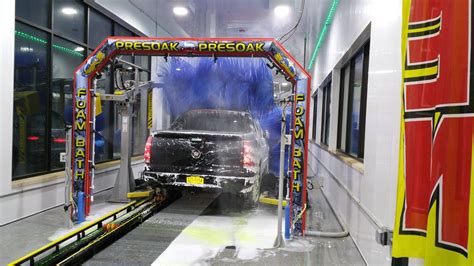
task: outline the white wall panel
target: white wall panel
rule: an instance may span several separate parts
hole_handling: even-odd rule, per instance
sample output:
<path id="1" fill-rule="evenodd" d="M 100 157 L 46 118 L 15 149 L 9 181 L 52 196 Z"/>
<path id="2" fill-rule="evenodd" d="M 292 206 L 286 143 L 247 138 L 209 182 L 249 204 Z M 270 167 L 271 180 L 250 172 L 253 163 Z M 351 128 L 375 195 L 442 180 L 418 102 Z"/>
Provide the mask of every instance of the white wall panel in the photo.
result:
<path id="1" fill-rule="evenodd" d="M 399 140 L 401 73 L 401 29 L 402 1 L 358 0 L 340 1 L 333 22 L 328 31 L 327 38 L 320 49 L 313 71 L 313 90 L 321 84 L 324 79 L 335 67 L 340 66 L 342 57 L 353 48 L 353 43 L 370 24 L 370 47 L 365 144 L 364 172 L 360 173 L 328 152 L 312 144 L 310 149 L 318 158 L 350 191 L 380 224 L 393 229 L 395 208 Z M 316 168 L 333 207 L 339 212 L 346 221 L 354 238 L 368 262 L 373 265 L 390 264 L 390 248 L 378 245 L 375 241 L 375 233 L 376 227 L 360 208 L 356 202 L 314 158 L 309 158 L 312 167 Z M 337 115 L 338 100 L 333 92 L 331 116 Z M 331 138 L 337 136 L 337 125 L 331 125 Z M 330 149 L 336 148 L 332 139 Z M 339 90 L 339 86 L 333 86 L 333 90 Z M 320 11 L 314 10 L 315 14 L 319 15 Z M 331 118 L 331 124 L 337 122 Z M 323 14 L 321 20 L 327 15 Z"/>
<path id="2" fill-rule="evenodd" d="M 0 131 L 0 145 L 1 149 L 0 156 L 0 195 L 11 192 L 12 156 L 13 112 L 13 100 L 14 56 L 14 39 L 15 17 L 15 1 L 5 1 L 2 5 L 2 16 L 0 16 L 0 34 L 1 38 L 0 47 L 0 86 L 2 88 L 2 95 L 0 98 L 0 124 L 2 128 Z"/>
<path id="3" fill-rule="evenodd" d="M 58 180 L 59 181 L 50 182 L 46 184 L 41 184 L 15 190 L 9 194 L 0 196 L 0 226 L 11 222 L 21 218 L 29 216 L 50 208 L 64 204 L 64 181 Z M 118 166 L 109 169 L 97 172 L 95 180 L 95 192 L 100 192 L 110 188 L 114 185 L 116 177 L 118 173 Z M 139 161 L 132 164 L 132 169 L 136 179 L 138 176 L 138 172 L 143 170 L 143 161 Z"/>

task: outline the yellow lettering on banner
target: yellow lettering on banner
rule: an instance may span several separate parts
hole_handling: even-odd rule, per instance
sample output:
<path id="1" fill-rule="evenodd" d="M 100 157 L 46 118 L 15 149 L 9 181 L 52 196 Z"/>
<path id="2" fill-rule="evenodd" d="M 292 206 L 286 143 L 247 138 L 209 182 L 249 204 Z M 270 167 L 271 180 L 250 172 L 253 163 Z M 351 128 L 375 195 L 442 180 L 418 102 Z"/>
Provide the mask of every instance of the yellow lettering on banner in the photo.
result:
<path id="1" fill-rule="evenodd" d="M 81 118 L 86 119 L 86 117 L 85 113 L 83 109 L 81 109 L 77 112 L 76 116 L 76 120 L 77 119 Z"/>
<path id="2" fill-rule="evenodd" d="M 132 49 L 133 45 L 133 43 L 131 42 L 126 42 L 125 45 L 125 49 Z"/>
<path id="3" fill-rule="evenodd" d="M 169 47 L 171 51 L 178 51 L 178 44 L 180 43 L 176 42 L 172 42 L 174 43 L 169 43 Z"/>
<path id="4" fill-rule="evenodd" d="M 75 146 L 78 147 L 84 147 L 85 145 L 85 139 L 83 138 L 76 138 L 76 141 Z"/>
<path id="5" fill-rule="evenodd" d="M 78 88 L 76 94 L 77 96 L 81 97 L 86 95 L 87 93 L 87 92 L 86 88 Z"/>
<path id="6" fill-rule="evenodd" d="M 158 43 L 151 43 L 150 45 L 152 50 L 160 50 L 160 44 Z"/>
<path id="7" fill-rule="evenodd" d="M 226 43 L 207 43 L 201 42 L 203 43 L 198 43 L 198 51 L 219 52 L 264 52 L 263 48 L 265 43 L 236 43 L 232 42 Z"/>
<path id="8" fill-rule="evenodd" d="M 246 48 L 245 44 L 243 43 L 237 43 L 235 47 L 236 47 L 236 51 L 239 52 L 244 52 Z"/>
<path id="9" fill-rule="evenodd" d="M 247 46 L 247 47 L 246 51 L 249 52 L 254 52 L 255 50 L 254 45 L 251 43 L 250 42 Z"/>
<path id="10" fill-rule="evenodd" d="M 120 49 L 124 47 L 124 42 L 122 41 L 116 41 L 115 44 L 116 49 Z"/>
<path id="11" fill-rule="evenodd" d="M 305 101 L 305 95 L 300 93 L 301 94 L 297 94 L 296 97 L 296 102 L 303 101 Z"/>
<path id="12" fill-rule="evenodd" d="M 76 130 L 84 130 L 85 126 L 85 122 L 83 121 L 76 121 Z"/>
<path id="13" fill-rule="evenodd" d="M 208 46 L 208 51 L 214 51 L 215 53 L 217 45 L 216 43 L 209 43 Z"/>
<path id="14" fill-rule="evenodd" d="M 168 43 L 162 43 L 161 46 L 161 50 L 164 51 L 169 51 L 169 48 Z"/>
<path id="15" fill-rule="evenodd" d="M 75 175 L 76 179 L 83 179 L 84 177 L 84 172 L 82 171 L 76 171 Z"/>
<path id="16" fill-rule="evenodd" d="M 300 128 L 296 131 L 295 132 L 295 139 L 299 140 L 304 138 L 304 132 L 302 128 Z"/>
<path id="17" fill-rule="evenodd" d="M 207 43 L 199 43 L 198 46 L 198 50 L 201 51 L 205 51 L 207 48 Z"/>
<path id="18" fill-rule="evenodd" d="M 293 189 L 297 191 L 298 193 L 300 190 L 300 184 L 295 182 L 294 184 L 293 182 Z"/>
<path id="19" fill-rule="evenodd" d="M 142 43 L 140 42 L 134 42 L 133 45 L 134 50 L 141 50 L 142 48 Z"/>
<path id="20" fill-rule="evenodd" d="M 298 169 L 301 169 L 301 165 L 299 161 L 300 160 L 296 160 L 296 158 L 293 163 L 293 166 Z"/>
<path id="21" fill-rule="evenodd" d="M 229 52 L 233 52 L 237 51 L 235 49 L 235 43 L 227 43 L 226 46 L 226 50 Z"/>
<path id="22" fill-rule="evenodd" d="M 84 150 L 82 149 L 78 149 L 76 152 L 75 156 L 76 158 L 80 157 L 84 158 L 85 157 Z"/>
<path id="23" fill-rule="evenodd" d="M 294 180 L 298 180 L 298 176 L 300 172 L 298 171 L 300 170 L 294 170 L 293 172 L 293 176 Z"/>
<path id="24" fill-rule="evenodd" d="M 218 52 L 222 52 L 226 51 L 226 45 L 228 45 L 224 43 L 220 43 L 218 44 L 217 45 L 217 50 Z"/>
<path id="25" fill-rule="evenodd" d="M 300 148 L 295 148 L 294 151 L 294 157 L 300 157 L 302 156 L 302 152 Z"/>
<path id="26" fill-rule="evenodd" d="M 297 117 L 295 121 L 295 127 L 300 126 L 298 127 L 303 127 L 304 126 L 303 122 L 302 122 L 300 117 Z"/>
<path id="27" fill-rule="evenodd" d="M 76 101 L 76 108 L 80 109 L 84 109 L 86 106 L 86 105 L 85 101 L 81 100 L 77 100 L 79 101 Z"/>
<path id="28" fill-rule="evenodd" d="M 295 114 L 298 116 L 302 116 L 303 115 L 305 111 L 303 107 L 299 106 L 297 108 L 296 106 L 296 110 Z"/>
<path id="29" fill-rule="evenodd" d="M 83 168 L 83 164 L 84 160 L 77 160 L 77 166 L 80 170 L 81 169 Z"/>
<path id="30" fill-rule="evenodd" d="M 143 50 L 151 50 L 151 44 L 146 42 L 145 42 L 141 44 L 143 45 L 142 46 Z"/>

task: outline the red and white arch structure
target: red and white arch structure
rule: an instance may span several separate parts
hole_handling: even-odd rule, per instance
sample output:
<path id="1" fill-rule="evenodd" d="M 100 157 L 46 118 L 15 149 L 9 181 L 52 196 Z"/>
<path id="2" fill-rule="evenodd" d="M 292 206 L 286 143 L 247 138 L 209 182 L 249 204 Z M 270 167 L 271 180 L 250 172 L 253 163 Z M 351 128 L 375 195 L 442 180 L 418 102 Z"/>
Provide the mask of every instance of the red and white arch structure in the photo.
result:
<path id="1" fill-rule="evenodd" d="M 93 53 L 75 70 L 73 94 L 73 111 L 72 156 L 71 161 L 73 198 L 78 204 L 78 192 L 83 192 L 85 197 L 83 201 L 85 216 L 90 212 L 91 183 L 94 173 L 93 143 L 94 116 L 94 104 L 95 90 L 92 85 L 93 78 L 116 56 L 127 54 L 156 56 L 195 57 L 255 57 L 266 58 L 277 67 L 294 86 L 295 94 L 293 108 L 293 115 L 291 157 L 291 218 L 295 219 L 303 210 L 307 200 L 306 190 L 308 145 L 309 101 L 311 77 L 308 73 L 288 52 L 282 45 L 272 38 L 159 38 L 137 37 L 109 37 L 103 41 Z M 305 214 L 303 213 L 300 220 L 296 221 L 293 230 L 293 234 L 298 235 L 303 233 L 305 226 Z"/>

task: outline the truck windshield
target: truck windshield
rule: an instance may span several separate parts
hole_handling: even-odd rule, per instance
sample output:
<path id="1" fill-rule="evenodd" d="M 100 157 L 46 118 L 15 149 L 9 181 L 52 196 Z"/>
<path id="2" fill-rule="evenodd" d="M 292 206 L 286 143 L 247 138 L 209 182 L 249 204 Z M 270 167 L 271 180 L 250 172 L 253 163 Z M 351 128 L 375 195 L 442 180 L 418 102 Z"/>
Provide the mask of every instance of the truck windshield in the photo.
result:
<path id="1" fill-rule="evenodd" d="M 201 110 L 199 111 L 190 111 L 182 115 L 173 122 L 170 129 L 177 130 L 188 130 L 207 131 L 230 132 L 242 132 L 240 133 L 251 132 L 252 124 L 250 117 L 245 113 L 211 110 Z"/>

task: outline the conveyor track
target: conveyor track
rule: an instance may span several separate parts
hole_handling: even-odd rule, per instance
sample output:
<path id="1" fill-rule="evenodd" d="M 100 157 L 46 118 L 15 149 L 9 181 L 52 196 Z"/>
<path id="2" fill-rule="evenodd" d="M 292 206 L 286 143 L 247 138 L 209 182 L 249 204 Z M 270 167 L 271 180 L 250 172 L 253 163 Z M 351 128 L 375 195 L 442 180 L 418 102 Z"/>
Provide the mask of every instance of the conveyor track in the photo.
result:
<path id="1" fill-rule="evenodd" d="M 165 197 L 161 195 L 152 195 L 141 199 L 137 199 L 118 209 L 97 219 L 34 251 L 10 263 L 9 265 L 23 265 L 27 263 L 31 265 L 76 265 L 83 262 L 112 242 L 128 232 L 176 199 L 176 195 L 170 193 Z"/>

